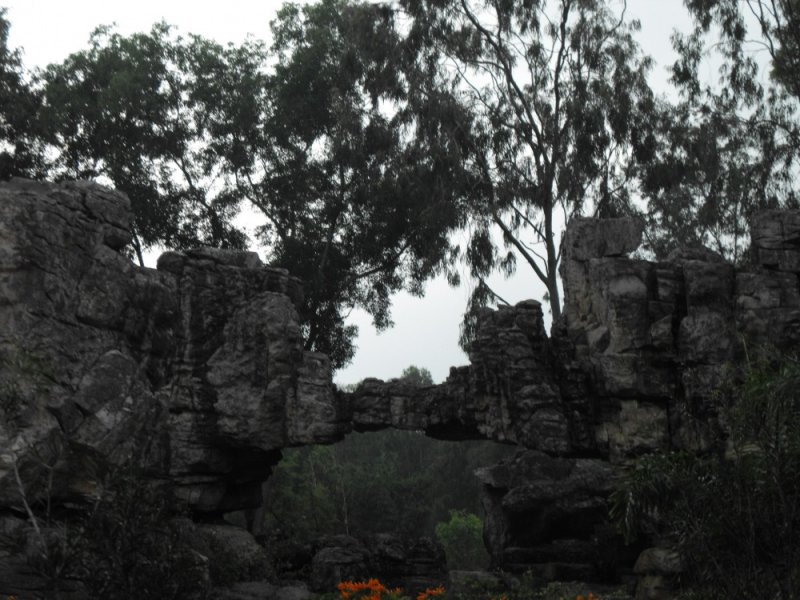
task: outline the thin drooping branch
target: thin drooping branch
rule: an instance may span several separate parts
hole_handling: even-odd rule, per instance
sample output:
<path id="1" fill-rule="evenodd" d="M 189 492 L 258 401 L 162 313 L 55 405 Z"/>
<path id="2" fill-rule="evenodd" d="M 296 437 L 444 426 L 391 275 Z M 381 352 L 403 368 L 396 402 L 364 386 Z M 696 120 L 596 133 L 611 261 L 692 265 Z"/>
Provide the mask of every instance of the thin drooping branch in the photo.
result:
<path id="1" fill-rule="evenodd" d="M 12 467 L 19 494 L 24 508 L 40 542 L 44 541 L 37 517 L 34 514 L 28 501 L 24 486 L 21 479 L 16 459 L 12 462 Z"/>
<path id="2" fill-rule="evenodd" d="M 479 282 L 495 299 L 500 301 L 503 305 L 510 306 L 512 305 L 507 301 L 490 287 L 486 282 L 484 278 L 479 278 Z"/>
<path id="3" fill-rule="evenodd" d="M 530 254 L 498 215 L 493 215 L 493 220 L 500 228 L 512 244 L 520 253 L 536 274 L 539 279 L 549 288 L 549 282 L 547 277 L 537 263 L 534 257 Z"/>

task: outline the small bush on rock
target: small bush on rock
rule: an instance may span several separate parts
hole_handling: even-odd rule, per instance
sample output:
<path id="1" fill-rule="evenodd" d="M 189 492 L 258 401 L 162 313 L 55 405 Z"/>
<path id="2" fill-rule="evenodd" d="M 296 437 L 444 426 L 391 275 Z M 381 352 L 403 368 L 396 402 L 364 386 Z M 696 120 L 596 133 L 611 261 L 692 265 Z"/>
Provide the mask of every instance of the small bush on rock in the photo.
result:
<path id="1" fill-rule="evenodd" d="M 200 557 L 184 542 L 179 522 L 173 518 L 175 512 L 169 491 L 128 473 L 115 479 L 103 493 L 94 507 L 85 516 L 82 559 L 83 577 L 93 597 L 111 600 L 178 600 L 204 598 L 206 583 Z"/>
<path id="2" fill-rule="evenodd" d="M 445 550 L 449 570 L 473 570 L 486 568 L 489 561 L 489 557 L 484 545 L 482 537 L 483 524 L 479 517 L 469 512 L 450 510 L 450 520 L 436 525 L 436 535 Z"/>
<path id="3" fill-rule="evenodd" d="M 191 550 L 185 539 L 169 490 L 128 471 L 105 477 L 105 483 L 97 485 L 92 498 L 80 503 L 60 504 L 57 509 L 51 506 L 53 465 L 44 465 L 50 475 L 40 498 L 34 501 L 23 485 L 15 462 L 14 469 L 27 519 L 0 538 L 0 546 L 26 564 L 28 572 L 42 580 L 43 589 L 55 600 L 84 588 L 90 598 L 114 600 L 202 600 L 206 595 L 208 580 L 205 559 Z"/>

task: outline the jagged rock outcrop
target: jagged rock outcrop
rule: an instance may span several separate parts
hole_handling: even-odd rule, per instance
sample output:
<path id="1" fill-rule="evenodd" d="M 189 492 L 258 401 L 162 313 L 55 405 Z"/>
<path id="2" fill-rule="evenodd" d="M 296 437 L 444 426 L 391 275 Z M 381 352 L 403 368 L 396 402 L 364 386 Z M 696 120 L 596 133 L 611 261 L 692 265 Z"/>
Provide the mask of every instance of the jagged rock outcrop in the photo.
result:
<path id="1" fill-rule="evenodd" d="M 561 405 L 558 384 L 542 316 L 541 305 L 537 301 L 529 300 L 512 307 L 503 307 L 496 311 L 486 309 L 481 316 L 477 337 L 469 352 L 471 366 L 452 369 L 447 381 L 441 385 L 419 388 L 399 380 L 387 382 L 373 379 L 366 379 L 348 399 L 353 426 L 359 431 L 389 427 L 424 431 L 430 436 L 445 439 L 491 439 L 556 453 L 567 453 L 569 449 L 568 422 Z"/>
<path id="2" fill-rule="evenodd" d="M 49 465 L 57 465 L 56 497 L 91 494 L 97 475 L 86 470 L 86 462 L 120 464 L 130 459 L 153 477 L 173 480 L 179 495 L 197 511 L 218 512 L 259 505 L 260 486 L 285 446 L 338 440 L 350 428 L 334 396 L 326 356 L 304 352 L 296 308 L 302 300 L 301 283 L 282 270 L 265 267 L 255 253 L 205 249 L 161 256 L 157 270 L 134 267 L 124 250 L 131 238 L 129 202 L 125 196 L 90 183 L 43 184 L 17 180 L 0 187 L 0 349 L 4 365 L 4 397 L 0 427 L 0 506 L 19 506 L 19 492 L 13 470 L 18 467 L 29 496 L 44 492 L 35 485 Z"/>
<path id="3" fill-rule="evenodd" d="M 613 489 L 615 471 L 608 462 L 597 459 L 553 457 L 538 451 L 526 451 L 496 465 L 479 470 L 477 475 L 486 490 L 483 499 L 486 512 L 486 544 L 498 566 L 517 572 L 529 570 L 534 565 L 533 574 L 553 580 L 597 580 L 596 569 L 608 555 L 609 549 L 600 545 L 606 541 L 600 529 L 607 515 L 607 497 Z"/>
<path id="4" fill-rule="evenodd" d="M 639 245 L 643 227 L 631 219 L 596 220 L 580 218 L 570 221 L 563 243 L 564 319 L 555 325 L 551 346 L 562 413 L 567 416 L 570 435 L 568 455 L 581 456 L 600 469 L 604 476 L 583 481 L 579 491 L 565 491 L 565 498 L 578 504 L 567 523 L 587 523 L 580 513 L 589 505 L 605 505 L 616 470 L 640 454 L 667 449 L 703 451 L 724 444 L 727 427 L 724 416 L 725 395 L 717 392 L 724 383 L 733 381 L 746 349 L 752 354 L 767 346 L 783 351 L 798 350 L 800 336 L 800 211 L 768 211 L 755 217 L 752 235 L 753 266 L 737 270 L 715 253 L 703 248 L 678 250 L 661 263 L 627 257 Z M 604 522 L 603 510 L 596 511 L 594 524 L 575 534 L 546 532 L 535 526 L 543 510 L 540 495 L 564 484 L 563 468 L 533 468 L 529 465 L 566 460 L 526 453 L 511 463 L 482 471 L 487 521 L 485 534 L 495 565 L 518 570 L 560 573 L 566 560 L 583 577 L 602 578 L 605 566 L 590 561 L 592 544 Z M 606 557 L 616 554 L 607 547 L 618 542 L 606 539 Z M 592 497 L 588 505 L 580 500 Z"/>
<path id="5" fill-rule="evenodd" d="M 443 439 L 492 439 L 529 449 L 509 463 L 481 471 L 488 517 L 485 535 L 496 566 L 560 576 L 602 577 L 606 566 L 593 560 L 610 486 L 618 469 L 640 454 L 670 448 L 705 450 L 721 442 L 726 432 L 717 391 L 744 354 L 766 343 L 784 351 L 800 344 L 800 211 L 766 211 L 753 220 L 751 268 L 737 269 L 706 248 L 681 249 L 660 263 L 629 257 L 641 242 L 642 224 L 630 219 L 572 219 L 563 242 L 564 316 L 547 338 L 539 302 L 529 301 L 481 313 L 468 367 L 453 368 L 445 384 L 416 388 L 399 381 L 366 380 L 350 395 L 333 389 L 327 357 L 304 351 L 297 311 L 302 301 L 302 284 L 282 270 L 264 266 L 255 253 L 204 249 L 163 254 L 156 269 L 137 268 L 125 253 L 131 238 L 130 202 L 122 195 L 91 183 L 48 184 L 17 180 L 0 186 L 0 525 L 26 518 L 20 491 L 30 500 L 49 495 L 56 502 L 82 500 L 96 493 L 104 469 L 131 462 L 153 480 L 168 480 L 197 516 L 259 506 L 260 486 L 286 446 L 336 442 L 353 429 L 412 428 Z"/>

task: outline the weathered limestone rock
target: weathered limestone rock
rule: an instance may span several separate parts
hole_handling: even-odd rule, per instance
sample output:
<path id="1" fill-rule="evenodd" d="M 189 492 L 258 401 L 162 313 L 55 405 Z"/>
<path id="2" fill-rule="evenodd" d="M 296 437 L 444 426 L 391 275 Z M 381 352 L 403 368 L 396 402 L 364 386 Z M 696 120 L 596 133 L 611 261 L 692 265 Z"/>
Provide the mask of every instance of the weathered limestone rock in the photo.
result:
<path id="1" fill-rule="evenodd" d="M 751 250 L 755 264 L 765 269 L 800 273 L 800 211 L 772 210 L 767 210 L 761 212 L 754 217 L 751 227 Z"/>
<path id="2" fill-rule="evenodd" d="M 564 318 L 554 326 L 554 338 L 542 350 L 555 368 L 554 387 L 560 394 L 560 411 L 566 418 L 569 435 L 568 453 L 592 456 L 621 465 L 644 453 L 669 449 L 706 450 L 721 443 L 727 426 L 721 410 L 725 400 L 716 391 L 732 378 L 746 346 L 751 353 L 764 344 L 783 350 L 796 349 L 800 341 L 800 211 L 770 211 L 756 217 L 753 230 L 754 268 L 738 271 L 712 251 L 700 247 L 673 252 L 664 263 L 653 263 L 625 256 L 639 245 L 642 224 L 628 219 L 598 220 L 578 218 L 570 222 L 563 243 Z M 507 532 L 516 530 L 521 522 L 529 532 L 537 517 L 537 508 L 520 508 L 518 517 L 510 511 L 517 493 L 485 481 L 485 502 L 489 508 L 485 534 L 496 563 L 521 569 L 548 563 L 539 539 L 512 540 Z M 580 558 L 579 544 L 552 549 L 549 556 Z M 548 359 L 539 354 L 536 361 L 546 365 Z M 538 446 L 516 438 L 531 449 Z M 577 570 L 572 575 L 580 578 L 586 574 Z M 548 479 L 540 474 L 525 477 Z"/>
<path id="3" fill-rule="evenodd" d="M 634 572 L 640 577 L 636 590 L 636 600 L 673 600 L 675 596 L 675 589 L 676 577 L 684 570 L 680 558 L 675 552 L 662 548 L 655 547 L 644 550 L 635 563 Z"/>
<path id="4" fill-rule="evenodd" d="M 679 574 L 683 571 L 683 566 L 681 562 L 680 556 L 673 551 L 663 548 L 653 547 L 643 551 L 638 558 L 634 567 L 636 573 L 643 573 L 666 575 L 671 576 Z"/>
<path id="5" fill-rule="evenodd" d="M 359 538 L 343 535 L 331 536 L 318 540 L 311 567 L 310 589 L 319 592 L 327 592 L 336 588 L 340 581 L 364 581 L 370 578 L 377 578 L 389 588 L 399 587 L 412 597 L 424 590 L 444 584 L 447 578 L 446 559 L 442 547 L 428 537 L 415 539 L 389 534 L 375 534 Z"/>
<path id="6" fill-rule="evenodd" d="M 541 307 L 538 302 L 532 300 L 494 311 L 487 310 L 479 319 L 477 338 L 470 351 L 471 367 L 452 370 L 445 384 L 419 388 L 400 381 L 384 382 L 372 379 L 365 380 L 350 398 L 353 426 L 359 430 L 378 429 L 389 426 L 402 429 L 423 430 L 431 436 L 446 439 L 487 439 L 518 444 L 555 453 L 566 453 L 569 449 L 569 431 L 552 365 L 548 339 L 544 331 Z"/>
<path id="7" fill-rule="evenodd" d="M 100 456 L 119 462 L 134 454 L 145 469 L 162 464 L 166 449 L 162 435 L 164 410 L 152 391 L 165 369 L 174 346 L 169 324 L 176 308 L 170 282 L 157 273 L 144 277 L 119 250 L 129 241 L 130 206 L 126 197 L 91 184 L 71 183 L 58 186 L 18 181 L 0 187 L 0 353 L 7 392 L 17 387 L 19 394 L 7 393 L 0 422 L 0 507 L 19 504 L 19 494 L 13 473 L 15 463 L 34 498 L 40 492 L 34 484 L 45 479 L 45 465 L 58 465 L 58 493 L 65 496 L 91 493 L 93 482 L 83 465 L 89 457 Z"/>
<path id="8" fill-rule="evenodd" d="M 213 589 L 213 598 L 220 600 L 309 600 L 317 596 L 302 585 L 286 586 L 277 586 L 265 581 L 245 582 L 236 583 L 228 587 Z"/>
<path id="9" fill-rule="evenodd" d="M 562 319 L 547 338 L 539 302 L 529 301 L 481 314 L 469 366 L 454 368 L 441 386 L 413 387 L 399 381 L 366 380 L 352 395 L 334 391 L 327 357 L 304 351 L 297 310 L 302 300 L 301 283 L 282 270 L 264 266 L 255 253 L 204 249 L 163 254 L 156 269 L 137 268 L 125 253 L 131 238 L 131 209 L 125 196 L 91 183 L 48 184 L 19 180 L 0 185 L 0 524 L 25 517 L 20 491 L 31 501 L 49 495 L 56 503 L 93 497 L 104 469 L 129 462 L 157 481 L 168 480 L 197 515 L 259 507 L 261 485 L 287 446 L 335 442 L 350 431 L 393 427 L 418 430 L 443 439 L 492 439 L 530 449 L 512 461 L 481 471 L 488 517 L 485 534 L 495 565 L 520 571 L 532 568 L 544 577 L 601 577 L 596 551 L 611 485 L 619 468 L 644 453 L 665 449 L 707 450 L 721 443 L 726 429 L 718 387 L 730 379 L 743 355 L 767 344 L 783 351 L 797 350 L 800 338 L 800 211 L 767 211 L 753 220 L 752 268 L 737 270 L 708 249 L 680 249 L 658 264 L 626 256 L 640 243 L 643 223 L 628 219 L 573 219 L 564 238 L 562 267 L 565 304 Z M 317 559 L 319 573 L 359 576 L 364 545 L 345 545 Z"/>
<path id="10" fill-rule="evenodd" d="M 195 550 L 205 556 L 215 557 L 209 566 L 211 578 L 217 584 L 245 581 L 265 581 L 271 575 L 269 558 L 263 547 L 258 544 L 251 534 L 240 528 L 229 525 L 213 524 L 200 524 L 195 526 L 193 535 Z"/>
<path id="11" fill-rule="evenodd" d="M 157 478 L 171 478 L 179 493 L 197 511 L 219 512 L 260 505 L 260 485 L 286 445 L 339 440 L 350 427 L 334 397 L 327 358 L 303 351 L 296 307 L 302 300 L 301 284 L 283 271 L 262 266 L 256 254 L 207 249 L 162 255 L 158 270 L 136 268 L 122 250 L 131 239 L 129 202 L 125 196 L 90 183 L 43 184 L 19 180 L 0 186 L 0 349 L 6 393 L 0 417 L 0 506 L 19 507 L 19 492 L 13 472 L 15 464 L 31 499 L 44 492 L 38 483 L 49 466 L 57 466 L 55 497 L 92 495 L 94 475 L 86 470 L 87 463 L 121 464 L 130 460 Z"/>
<path id="12" fill-rule="evenodd" d="M 525 451 L 492 467 L 481 469 L 476 473 L 484 488 L 483 501 L 486 517 L 484 535 L 494 566 L 521 573 L 528 571 L 547 579 L 598 581 L 602 576 L 597 570 L 609 548 L 600 547 L 598 535 L 607 515 L 607 499 L 612 490 L 617 470 L 607 462 L 599 459 L 563 458 L 553 457 L 538 451 Z"/>

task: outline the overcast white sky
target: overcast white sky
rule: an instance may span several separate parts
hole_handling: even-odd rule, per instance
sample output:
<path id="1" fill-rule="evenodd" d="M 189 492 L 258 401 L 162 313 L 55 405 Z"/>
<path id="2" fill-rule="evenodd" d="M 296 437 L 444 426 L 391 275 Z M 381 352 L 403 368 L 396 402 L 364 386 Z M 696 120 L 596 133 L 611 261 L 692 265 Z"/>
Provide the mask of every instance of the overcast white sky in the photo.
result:
<path id="1" fill-rule="evenodd" d="M 85 47 L 90 33 L 98 25 L 116 23 L 121 34 L 149 29 L 153 23 L 162 20 L 174 25 L 183 33 L 195 33 L 223 42 L 241 42 L 248 34 L 266 40 L 269 35 L 269 23 L 282 3 L 274 0 L 232 0 L 210 2 L 194 0 L 70 0 L 0 0 L 0 5 L 8 8 L 8 17 L 11 23 L 10 45 L 24 48 L 24 62 L 28 68 L 43 67 Z M 437 382 L 445 379 L 450 366 L 466 364 L 468 360 L 458 346 L 459 325 L 469 292 L 467 288 L 451 289 L 443 279 L 429 283 L 424 299 L 400 293 L 394 300 L 393 315 L 396 327 L 377 335 L 366 314 L 355 311 L 350 317 L 360 328 L 357 353 L 352 364 L 334 377 L 338 383 L 352 383 L 369 376 L 386 379 L 397 376 L 410 364 L 428 368 Z M 641 20 L 642 28 L 639 40 L 645 52 L 657 60 L 651 81 L 657 90 L 666 90 L 666 68 L 673 60 L 669 37 L 673 29 L 687 30 L 690 24 L 681 0 L 628 0 L 628 14 Z M 512 280 L 505 281 L 499 276 L 489 283 L 511 304 L 529 298 L 542 299 L 544 289 L 532 273 L 520 266 L 519 274 Z"/>

